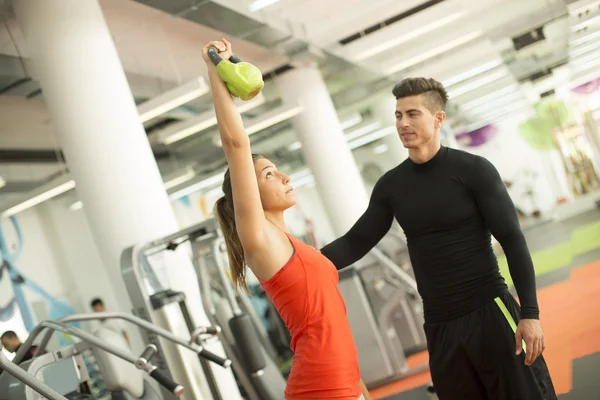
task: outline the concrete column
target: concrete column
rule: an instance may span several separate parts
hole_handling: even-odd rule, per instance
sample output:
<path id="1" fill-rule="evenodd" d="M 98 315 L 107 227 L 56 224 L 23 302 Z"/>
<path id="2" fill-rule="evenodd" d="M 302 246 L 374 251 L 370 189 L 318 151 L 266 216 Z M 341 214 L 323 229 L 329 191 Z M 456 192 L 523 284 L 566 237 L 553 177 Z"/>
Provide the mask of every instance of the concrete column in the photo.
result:
<path id="1" fill-rule="evenodd" d="M 284 102 L 288 104 L 301 104 L 304 111 L 293 119 L 294 126 L 301 143 L 305 159 L 315 179 L 316 185 L 330 219 L 336 235 L 342 235 L 353 225 L 366 209 L 368 202 L 368 197 L 357 166 L 348 147 L 332 100 L 319 70 L 311 67 L 303 67 L 289 71 L 277 78 Z"/>
<path id="2" fill-rule="evenodd" d="M 53 125 L 63 151 L 93 237 L 95 241 L 121 311 L 131 312 L 131 303 L 120 272 L 120 256 L 126 247 L 173 233 L 178 230 L 178 225 L 143 127 L 116 49 L 99 4 L 97 0 L 55 0 L 51 1 L 15 0 L 12 5 L 24 36 L 51 115 Z M 209 321 L 203 309 L 194 269 L 189 259 L 176 263 L 167 263 L 163 268 L 168 271 L 169 287 L 186 292 L 189 308 L 197 325 L 208 325 Z M 178 347 L 169 352 L 168 359 L 174 361 L 172 367 L 185 371 L 174 378 L 186 387 L 185 399 L 212 398 L 195 354 Z M 231 371 L 216 367 L 215 372 L 225 398 L 240 398 Z M 134 351 L 138 351 L 140 338 L 134 328 Z M 223 353 L 221 346 L 211 350 Z M 103 292 L 109 294 L 107 287 Z"/>

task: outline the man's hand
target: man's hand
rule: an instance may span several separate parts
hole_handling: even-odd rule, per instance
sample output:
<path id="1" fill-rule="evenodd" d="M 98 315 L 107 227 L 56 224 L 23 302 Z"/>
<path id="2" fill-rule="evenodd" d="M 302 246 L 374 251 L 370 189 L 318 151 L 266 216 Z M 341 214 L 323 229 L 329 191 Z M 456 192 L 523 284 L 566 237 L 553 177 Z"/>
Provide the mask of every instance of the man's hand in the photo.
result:
<path id="1" fill-rule="evenodd" d="M 525 365 L 530 366 L 545 349 L 546 347 L 543 330 L 540 321 L 536 319 L 521 319 L 516 330 L 516 354 L 519 355 L 525 350 L 526 356 L 525 361 Z M 524 339 L 526 347 L 524 350 L 522 343 Z"/>

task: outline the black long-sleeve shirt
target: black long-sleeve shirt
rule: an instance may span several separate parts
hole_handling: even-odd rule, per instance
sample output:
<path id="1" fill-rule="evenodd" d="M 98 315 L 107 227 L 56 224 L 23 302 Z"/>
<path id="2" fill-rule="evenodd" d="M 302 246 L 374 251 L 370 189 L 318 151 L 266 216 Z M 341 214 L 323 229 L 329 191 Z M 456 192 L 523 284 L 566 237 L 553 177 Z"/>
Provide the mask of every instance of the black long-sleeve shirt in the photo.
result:
<path id="1" fill-rule="evenodd" d="M 324 247 L 321 251 L 339 270 L 357 261 L 373 248 L 389 230 L 394 216 L 406 234 L 409 253 L 419 291 L 423 300 L 425 320 L 432 323 L 446 321 L 469 313 L 508 289 L 498 267 L 498 263 L 491 245 L 491 233 L 501 244 L 506 255 L 510 272 L 521 303 L 521 318 L 539 319 L 534 266 L 512 202 L 496 168 L 487 159 L 463 151 L 443 147 L 427 163 L 417 164 L 409 159 L 385 174 L 375 185 L 368 208 L 347 234 Z"/>

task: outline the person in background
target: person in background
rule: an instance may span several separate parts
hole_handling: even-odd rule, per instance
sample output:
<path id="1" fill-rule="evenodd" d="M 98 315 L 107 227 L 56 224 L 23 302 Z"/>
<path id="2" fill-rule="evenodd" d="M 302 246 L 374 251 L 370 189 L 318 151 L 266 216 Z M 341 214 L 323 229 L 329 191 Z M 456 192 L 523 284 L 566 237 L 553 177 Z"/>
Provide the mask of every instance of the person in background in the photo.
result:
<path id="1" fill-rule="evenodd" d="M 129 346 L 131 346 L 131 344 L 127 333 L 119 319 L 110 319 L 100 320 L 100 323 L 103 328 L 109 329 L 119 334 L 122 334 Z M 103 300 L 99 298 L 96 298 L 91 301 L 91 307 L 94 312 L 106 312 L 106 308 Z"/>
<path id="2" fill-rule="evenodd" d="M 5 332 L 0 336 L 0 340 L 3 347 L 10 353 L 16 353 L 19 349 L 21 347 L 22 343 L 17 334 L 14 331 L 10 330 Z M 33 358 L 34 355 L 37 350 L 37 346 L 32 346 L 26 354 L 22 358 L 21 362 L 27 361 Z"/>

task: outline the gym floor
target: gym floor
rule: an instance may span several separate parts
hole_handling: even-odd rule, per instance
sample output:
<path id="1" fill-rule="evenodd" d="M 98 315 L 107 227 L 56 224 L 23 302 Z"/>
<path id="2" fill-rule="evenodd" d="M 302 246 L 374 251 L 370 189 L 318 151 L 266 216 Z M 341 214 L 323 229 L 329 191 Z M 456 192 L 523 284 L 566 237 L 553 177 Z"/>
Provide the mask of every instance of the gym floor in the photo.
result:
<path id="1" fill-rule="evenodd" d="M 588 400 L 600 398 L 600 321 L 600 302 L 597 297 L 600 292 L 600 210 L 593 210 L 564 221 L 542 223 L 524 231 L 535 263 L 542 323 L 545 331 L 547 348 L 544 353 L 560 400 Z M 432 397 L 426 391 L 426 385 L 430 380 L 429 373 L 424 373 L 371 391 L 374 399 L 389 400 L 428 400 Z M 427 352 L 413 356 L 411 362 L 415 364 L 427 363 Z M 511 285 L 505 258 L 499 257 L 502 273 Z"/>

